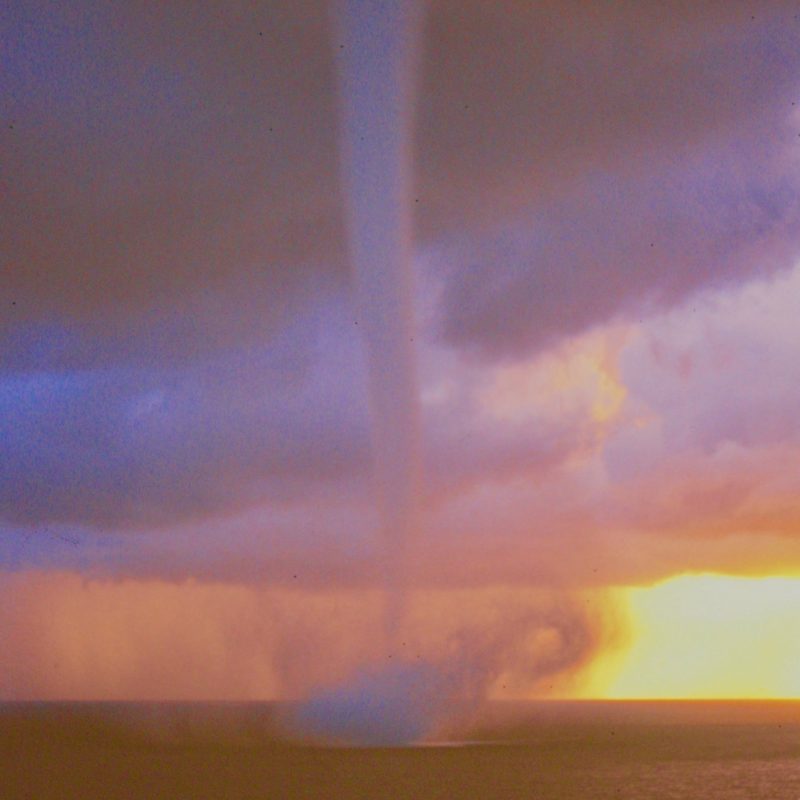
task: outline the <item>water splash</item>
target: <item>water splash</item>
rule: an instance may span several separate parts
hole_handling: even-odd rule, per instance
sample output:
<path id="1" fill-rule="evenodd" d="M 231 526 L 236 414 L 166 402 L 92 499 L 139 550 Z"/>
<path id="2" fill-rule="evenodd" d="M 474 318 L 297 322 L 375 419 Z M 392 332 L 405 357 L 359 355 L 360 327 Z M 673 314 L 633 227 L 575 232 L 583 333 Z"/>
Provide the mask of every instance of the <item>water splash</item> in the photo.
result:
<path id="1" fill-rule="evenodd" d="M 416 657 L 373 663 L 355 670 L 349 680 L 317 690 L 295 708 L 289 723 L 289 733 L 302 739 L 352 746 L 393 746 L 417 744 L 433 738 L 457 739 L 464 728 L 469 728 L 498 684 L 510 683 L 528 693 L 580 667 L 595 650 L 600 632 L 580 603 L 568 596 L 555 595 L 543 606 L 507 608 L 492 624 L 475 623 L 459 628 L 427 653 L 413 647 Z"/>

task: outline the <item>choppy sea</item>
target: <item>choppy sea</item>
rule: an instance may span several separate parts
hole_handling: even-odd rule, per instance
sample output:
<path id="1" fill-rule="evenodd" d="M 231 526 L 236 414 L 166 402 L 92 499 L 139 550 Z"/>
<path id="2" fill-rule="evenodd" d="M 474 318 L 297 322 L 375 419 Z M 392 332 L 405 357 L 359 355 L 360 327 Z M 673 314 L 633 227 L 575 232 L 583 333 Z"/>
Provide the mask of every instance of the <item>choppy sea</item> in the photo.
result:
<path id="1" fill-rule="evenodd" d="M 461 798 L 624 799 L 633 800 L 800 800 L 800 702 L 777 701 L 647 702 L 545 701 L 488 705 L 472 718 L 430 740 L 405 747 L 348 747 L 308 741 L 286 731 L 287 708 L 269 704 L 164 704 L 8 703 L 0 705 L 0 797 L 9 800 L 156 798 L 227 798 L 256 798 L 274 800 L 282 798 Z"/>

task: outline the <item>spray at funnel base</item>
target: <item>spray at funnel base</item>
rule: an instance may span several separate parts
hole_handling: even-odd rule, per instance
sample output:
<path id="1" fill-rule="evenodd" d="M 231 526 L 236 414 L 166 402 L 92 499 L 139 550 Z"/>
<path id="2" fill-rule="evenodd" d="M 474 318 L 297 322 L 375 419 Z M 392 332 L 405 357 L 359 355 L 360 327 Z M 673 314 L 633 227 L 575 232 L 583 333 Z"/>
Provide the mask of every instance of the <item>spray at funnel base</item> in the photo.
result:
<path id="1" fill-rule="evenodd" d="M 420 466 L 419 395 L 413 344 L 414 335 L 410 221 L 411 129 L 414 64 L 421 18 L 421 5 L 412 0 L 342 0 L 336 6 L 335 21 L 341 112 L 341 157 L 350 257 L 357 290 L 358 325 L 364 337 L 369 385 L 375 480 L 383 537 L 386 590 L 385 630 L 390 647 L 403 613 L 409 541 L 418 527 Z"/>
<path id="2" fill-rule="evenodd" d="M 288 734 L 303 739 L 326 743 L 363 746 L 412 745 L 432 740 L 460 740 L 486 708 L 486 702 L 498 685 L 509 684 L 528 694 L 583 665 L 596 647 L 602 630 L 588 613 L 585 601 L 565 594 L 548 592 L 539 602 L 493 601 L 491 618 L 460 625 L 445 636 L 430 641 L 428 647 L 414 645 L 404 660 L 370 664 L 355 670 L 348 680 L 319 689 L 294 708 Z"/>
<path id="3" fill-rule="evenodd" d="M 300 731 L 307 732 L 324 741 L 351 745 L 394 746 L 410 744 L 424 738 L 444 701 L 443 688 L 440 674 L 432 664 L 395 664 L 380 671 L 363 670 L 355 675 L 345 684 L 319 692 L 303 704 L 296 715 L 293 725 Z"/>

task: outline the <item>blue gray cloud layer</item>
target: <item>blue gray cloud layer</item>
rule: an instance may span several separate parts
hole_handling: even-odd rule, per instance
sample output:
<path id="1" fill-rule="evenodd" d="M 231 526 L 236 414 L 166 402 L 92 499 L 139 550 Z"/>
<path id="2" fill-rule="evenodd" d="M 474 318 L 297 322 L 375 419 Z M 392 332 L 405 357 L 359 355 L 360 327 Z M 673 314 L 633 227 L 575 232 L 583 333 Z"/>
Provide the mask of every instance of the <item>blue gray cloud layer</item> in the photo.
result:
<path id="1" fill-rule="evenodd" d="M 326 9 L 322 3 L 233 3 L 212 12 L 193 5 L 16 4 L 4 8 L 3 86 L 0 305 L 0 518 L 10 531 L 65 524 L 104 534 L 192 525 L 266 505 L 276 521 L 293 512 L 310 518 L 327 503 L 362 505 L 369 474 L 364 368 L 344 263 L 342 208 L 336 161 L 334 74 Z M 420 83 L 415 210 L 427 389 L 435 384 L 435 364 L 454 380 L 476 380 L 474 370 L 522 360 L 612 320 L 635 320 L 708 291 L 776 273 L 794 263 L 800 245 L 797 158 L 800 124 L 800 24 L 792 4 L 703 3 L 617 4 L 533 4 L 432 2 Z M 551 470 L 592 446 L 594 433 L 576 420 L 552 429 L 482 424 L 469 401 L 429 406 L 426 432 L 431 486 L 444 492 L 488 478 Z M 365 527 L 353 517 L 353 537 Z"/>

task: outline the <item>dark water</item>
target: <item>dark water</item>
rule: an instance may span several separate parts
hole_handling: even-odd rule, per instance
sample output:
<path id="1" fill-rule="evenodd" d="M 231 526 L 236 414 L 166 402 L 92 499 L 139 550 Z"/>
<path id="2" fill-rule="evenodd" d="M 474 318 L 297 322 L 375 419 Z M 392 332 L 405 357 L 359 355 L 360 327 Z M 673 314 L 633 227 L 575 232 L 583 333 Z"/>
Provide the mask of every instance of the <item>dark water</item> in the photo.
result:
<path id="1" fill-rule="evenodd" d="M 582 798 L 674 799 L 695 798 L 800 800 L 800 702 L 673 702 L 651 703 L 544 702 L 494 705 L 444 742 L 404 748 L 325 747 L 287 738 L 279 707 L 263 704 L 8 704 L 0 706 L 0 797 L 5 799 L 90 798 L 416 798 Z"/>

